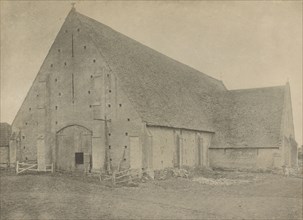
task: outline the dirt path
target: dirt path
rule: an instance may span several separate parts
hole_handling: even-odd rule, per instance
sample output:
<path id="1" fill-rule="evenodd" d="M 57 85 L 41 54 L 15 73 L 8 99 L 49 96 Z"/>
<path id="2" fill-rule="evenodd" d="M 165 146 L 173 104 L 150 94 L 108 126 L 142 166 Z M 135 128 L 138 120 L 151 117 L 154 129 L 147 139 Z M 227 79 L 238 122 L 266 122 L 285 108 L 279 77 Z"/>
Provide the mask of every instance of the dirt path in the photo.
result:
<path id="1" fill-rule="evenodd" d="M 294 178 L 288 178 L 272 175 L 266 175 L 259 181 L 246 184 L 227 186 L 209 186 L 182 179 L 173 179 L 146 183 L 134 188 L 109 188 L 101 185 L 96 181 L 89 181 L 62 176 L 32 175 L 22 176 L 1 176 L 1 219 L 101 219 L 208 219 L 302 219 L 302 179 Z"/>

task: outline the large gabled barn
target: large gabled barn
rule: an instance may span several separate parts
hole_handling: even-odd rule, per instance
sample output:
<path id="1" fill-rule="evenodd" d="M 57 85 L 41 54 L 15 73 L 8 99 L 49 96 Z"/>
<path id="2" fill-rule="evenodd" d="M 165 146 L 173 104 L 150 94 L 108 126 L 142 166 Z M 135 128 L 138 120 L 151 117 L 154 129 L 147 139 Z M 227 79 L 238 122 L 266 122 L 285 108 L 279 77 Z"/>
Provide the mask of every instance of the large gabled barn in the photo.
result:
<path id="1" fill-rule="evenodd" d="M 229 91 L 222 82 L 168 57 L 102 24 L 79 13 L 72 9 L 59 32 L 12 125 L 13 131 L 10 155 L 12 161 L 44 160 L 48 163 L 54 163 L 56 169 L 71 171 L 94 171 L 120 169 L 141 169 L 151 171 L 163 169 L 167 167 L 200 166 L 243 168 L 270 168 L 296 165 L 297 148 L 295 144 L 289 85 L 277 87 Z"/>

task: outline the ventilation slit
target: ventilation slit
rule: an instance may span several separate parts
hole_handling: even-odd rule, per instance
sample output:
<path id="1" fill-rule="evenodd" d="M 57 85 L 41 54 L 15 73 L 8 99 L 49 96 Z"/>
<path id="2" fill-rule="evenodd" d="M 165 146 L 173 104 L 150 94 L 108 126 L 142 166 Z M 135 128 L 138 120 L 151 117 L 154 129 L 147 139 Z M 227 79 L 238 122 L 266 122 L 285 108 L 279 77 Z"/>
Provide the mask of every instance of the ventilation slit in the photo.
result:
<path id="1" fill-rule="evenodd" d="M 74 43 L 73 40 L 74 42 L 73 37 L 73 33 L 72 35 L 72 57 L 74 57 Z"/>
<path id="2" fill-rule="evenodd" d="M 72 74 L 72 100 L 74 104 L 74 74 Z"/>

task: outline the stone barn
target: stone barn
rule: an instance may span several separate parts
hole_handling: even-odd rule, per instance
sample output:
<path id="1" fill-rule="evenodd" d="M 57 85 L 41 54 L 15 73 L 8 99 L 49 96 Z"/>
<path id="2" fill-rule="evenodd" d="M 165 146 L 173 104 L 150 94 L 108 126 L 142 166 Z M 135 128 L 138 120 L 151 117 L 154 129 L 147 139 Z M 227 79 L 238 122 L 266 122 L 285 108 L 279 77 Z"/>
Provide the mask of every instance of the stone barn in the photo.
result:
<path id="1" fill-rule="evenodd" d="M 11 126 L 7 123 L 0 123 L 0 165 L 1 167 L 5 167 L 9 165 L 9 144 L 11 133 Z"/>
<path id="2" fill-rule="evenodd" d="M 23 103 L 12 124 L 13 131 L 10 155 L 12 161 L 35 161 L 42 157 L 48 163 L 54 163 L 57 170 L 91 172 L 103 170 L 140 169 L 148 171 L 160 170 L 169 167 L 197 167 L 208 166 L 242 168 L 269 168 L 296 165 L 297 148 L 295 142 L 289 85 L 267 88 L 228 91 L 222 82 L 168 57 L 100 23 L 77 12 L 73 8 L 68 15 L 38 73 Z"/>

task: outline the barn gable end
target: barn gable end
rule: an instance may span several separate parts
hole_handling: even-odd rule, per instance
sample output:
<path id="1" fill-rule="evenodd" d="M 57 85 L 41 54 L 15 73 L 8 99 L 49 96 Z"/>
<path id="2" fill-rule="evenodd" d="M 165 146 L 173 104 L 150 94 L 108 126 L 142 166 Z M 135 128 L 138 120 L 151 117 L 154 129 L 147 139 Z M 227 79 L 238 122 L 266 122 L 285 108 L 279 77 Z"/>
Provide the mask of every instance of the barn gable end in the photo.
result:
<path id="1" fill-rule="evenodd" d="M 69 162 L 63 163 L 68 171 L 76 168 L 70 164 L 76 160 L 76 150 L 80 151 L 82 146 L 60 151 L 67 144 L 74 145 L 82 141 L 84 145 L 91 145 L 87 153 L 90 158 L 88 166 L 93 169 L 99 169 L 108 164 L 113 167 L 121 166 L 128 166 L 129 155 L 128 148 L 130 135 L 140 136 L 142 132 L 142 120 L 136 112 L 120 87 L 120 83 L 115 74 L 108 66 L 102 55 L 88 34 L 86 29 L 76 17 L 76 12 L 72 10 L 67 17 L 52 46 L 13 123 L 13 132 L 21 134 L 20 139 L 15 138 L 16 155 L 12 155 L 13 161 L 37 160 L 37 154 L 36 143 L 37 139 L 43 137 L 45 145 L 46 163 L 57 162 L 58 158 L 66 157 Z M 91 140 L 87 141 L 86 133 L 76 127 L 82 127 L 89 131 Z M 78 133 L 83 135 L 75 135 Z"/>

